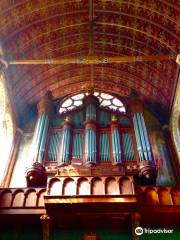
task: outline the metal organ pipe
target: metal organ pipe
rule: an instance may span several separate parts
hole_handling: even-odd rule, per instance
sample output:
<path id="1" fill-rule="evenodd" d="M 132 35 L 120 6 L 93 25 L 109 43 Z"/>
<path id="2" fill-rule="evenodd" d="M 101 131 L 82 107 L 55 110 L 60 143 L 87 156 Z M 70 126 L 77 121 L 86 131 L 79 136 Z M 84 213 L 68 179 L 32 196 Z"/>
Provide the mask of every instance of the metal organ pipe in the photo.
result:
<path id="1" fill-rule="evenodd" d="M 136 139 L 137 147 L 138 152 L 140 161 L 144 160 L 143 159 L 143 155 L 141 142 L 140 138 L 139 131 L 135 115 L 133 116 L 133 120 L 135 135 Z"/>
<path id="2" fill-rule="evenodd" d="M 133 160 L 134 158 L 134 151 L 133 147 L 132 138 L 130 134 L 129 133 L 126 133 L 122 134 L 123 145 L 124 151 L 125 160 Z"/>
<path id="3" fill-rule="evenodd" d="M 85 157 L 86 163 L 91 165 L 96 164 L 97 159 L 97 142 L 96 138 L 97 138 L 96 134 L 96 130 L 97 124 L 96 122 L 97 114 L 96 114 L 99 103 L 98 99 L 94 96 L 92 95 L 88 95 L 84 100 L 86 108 L 85 110 L 86 112 L 85 131 Z"/>
<path id="4" fill-rule="evenodd" d="M 145 138 L 146 145 L 147 149 L 148 156 L 148 160 L 152 161 L 152 156 L 151 151 L 150 144 L 148 136 L 147 129 L 145 125 L 144 117 L 143 116 L 141 112 L 140 117 L 142 125 Z"/>
<path id="5" fill-rule="evenodd" d="M 58 159 L 58 164 L 61 165 L 68 165 L 70 162 L 70 152 L 71 142 L 71 138 L 72 126 L 69 120 L 70 119 L 65 119 L 63 126 L 62 134 L 62 138 L 60 151 Z"/>
<path id="6" fill-rule="evenodd" d="M 48 91 L 38 104 L 37 106 L 38 112 L 38 119 L 36 129 L 34 134 L 32 150 L 33 156 L 33 162 L 32 162 L 30 167 L 27 168 L 26 173 L 27 186 L 35 187 L 40 186 L 45 186 L 47 181 L 47 178 L 46 171 L 42 163 L 44 157 L 46 138 L 47 140 L 47 135 L 49 127 L 49 123 L 53 112 L 52 101 L 52 96 L 51 92 Z"/>
<path id="7" fill-rule="evenodd" d="M 150 144 L 148 136 L 147 127 L 146 129 L 143 113 L 143 106 L 142 101 L 138 98 L 134 98 L 129 104 L 132 113 L 135 135 L 137 146 L 138 153 L 140 162 L 139 163 L 140 176 L 142 176 L 146 178 L 151 183 L 156 180 L 155 179 L 156 173 L 156 169 L 153 160 L 152 152 L 151 151 Z"/>
<path id="8" fill-rule="evenodd" d="M 122 161 L 121 150 L 120 139 L 119 128 L 117 120 L 113 120 L 111 123 L 111 133 L 113 154 L 114 163 L 117 164 L 121 163 Z"/>
<path id="9" fill-rule="evenodd" d="M 45 145 L 47 137 L 49 122 L 48 116 L 45 116 L 44 127 L 42 133 L 40 147 L 39 149 L 38 162 L 42 163 L 40 162 L 42 162 L 45 150 Z"/>
<path id="10" fill-rule="evenodd" d="M 49 125 L 50 117 L 52 113 L 52 106 L 51 99 L 52 97 L 49 91 L 44 97 L 38 104 L 37 106 L 38 110 L 38 119 L 36 128 L 33 141 L 33 155 L 33 162 L 37 162 L 42 163 L 44 155 L 45 149 L 45 144 L 46 142 Z"/>

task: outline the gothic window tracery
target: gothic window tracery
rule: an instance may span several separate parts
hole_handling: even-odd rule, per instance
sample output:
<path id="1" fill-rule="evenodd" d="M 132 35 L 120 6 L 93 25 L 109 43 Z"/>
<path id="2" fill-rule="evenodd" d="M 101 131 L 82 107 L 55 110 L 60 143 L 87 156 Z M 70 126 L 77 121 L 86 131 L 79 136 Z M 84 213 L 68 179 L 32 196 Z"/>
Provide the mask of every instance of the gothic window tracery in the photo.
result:
<path id="1" fill-rule="evenodd" d="M 101 107 L 115 111 L 125 113 L 126 111 L 124 106 L 120 99 L 119 99 L 108 93 L 100 92 L 97 91 L 92 94 L 97 97 L 99 101 Z M 60 105 L 59 111 L 60 115 L 61 113 L 65 113 L 72 110 L 82 106 L 83 104 L 83 99 L 88 95 L 87 91 L 86 93 L 80 93 L 69 97 L 62 101 Z"/>

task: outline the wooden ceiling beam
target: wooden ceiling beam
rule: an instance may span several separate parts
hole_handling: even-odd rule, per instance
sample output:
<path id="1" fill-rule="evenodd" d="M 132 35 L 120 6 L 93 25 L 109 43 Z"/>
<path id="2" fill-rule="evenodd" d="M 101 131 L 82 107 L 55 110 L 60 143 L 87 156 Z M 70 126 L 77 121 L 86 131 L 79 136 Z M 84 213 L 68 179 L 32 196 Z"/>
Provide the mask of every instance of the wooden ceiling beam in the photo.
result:
<path id="1" fill-rule="evenodd" d="M 91 64 L 95 65 L 102 64 L 123 63 L 145 62 L 152 61 L 152 62 L 157 61 L 165 61 L 172 60 L 176 61 L 176 56 L 172 55 L 162 55 L 132 56 L 121 56 L 105 57 L 95 56 L 87 55 L 89 56 L 84 56 L 76 58 L 72 58 L 52 59 L 27 59 L 7 61 L 8 65 L 35 65 L 33 64 L 40 65 L 50 65 L 69 64 L 78 64 L 87 65 Z"/>

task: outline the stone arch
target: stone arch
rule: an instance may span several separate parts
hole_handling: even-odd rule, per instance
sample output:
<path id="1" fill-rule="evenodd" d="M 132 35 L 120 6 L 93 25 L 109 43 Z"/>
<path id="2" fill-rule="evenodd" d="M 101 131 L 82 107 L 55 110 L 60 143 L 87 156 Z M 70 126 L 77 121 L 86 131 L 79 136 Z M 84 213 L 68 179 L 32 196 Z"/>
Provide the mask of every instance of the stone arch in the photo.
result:
<path id="1" fill-rule="evenodd" d="M 171 134 L 175 147 L 176 153 L 177 151 L 178 161 L 180 165 L 180 73 L 178 77 L 177 87 L 175 95 L 175 98 L 172 111 L 171 119 L 170 124 L 171 130 Z"/>

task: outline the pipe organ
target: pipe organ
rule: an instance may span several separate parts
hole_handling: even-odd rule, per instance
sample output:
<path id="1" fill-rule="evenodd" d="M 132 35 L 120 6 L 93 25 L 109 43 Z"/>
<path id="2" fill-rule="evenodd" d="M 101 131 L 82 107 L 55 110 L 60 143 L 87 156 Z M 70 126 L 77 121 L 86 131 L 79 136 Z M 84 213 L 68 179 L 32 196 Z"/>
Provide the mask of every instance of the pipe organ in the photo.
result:
<path id="1" fill-rule="evenodd" d="M 102 99 L 92 94 L 85 95 L 78 102 L 76 107 L 77 97 L 72 97 L 72 99 L 66 101 L 66 105 L 63 103 L 63 113 L 59 113 L 51 116 L 45 111 L 39 116 L 35 133 L 36 145 L 36 152 L 35 159 L 45 166 L 46 168 L 52 164 L 56 164 L 57 168 L 61 169 L 66 166 L 72 166 L 76 168 L 80 167 L 97 169 L 100 166 L 109 166 L 124 173 L 138 175 L 151 179 L 154 175 L 153 157 L 146 127 L 143 115 L 143 107 L 141 101 L 136 99 L 128 103 L 126 107 L 118 100 L 111 95 L 102 93 L 108 99 Z"/>

